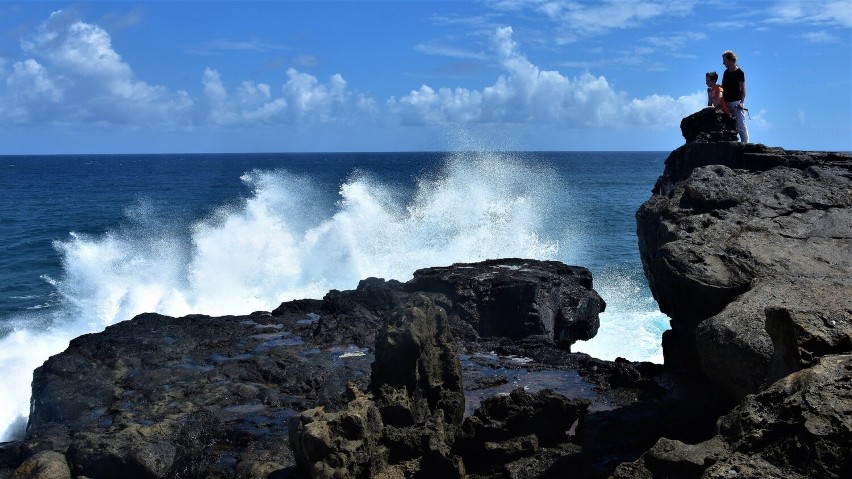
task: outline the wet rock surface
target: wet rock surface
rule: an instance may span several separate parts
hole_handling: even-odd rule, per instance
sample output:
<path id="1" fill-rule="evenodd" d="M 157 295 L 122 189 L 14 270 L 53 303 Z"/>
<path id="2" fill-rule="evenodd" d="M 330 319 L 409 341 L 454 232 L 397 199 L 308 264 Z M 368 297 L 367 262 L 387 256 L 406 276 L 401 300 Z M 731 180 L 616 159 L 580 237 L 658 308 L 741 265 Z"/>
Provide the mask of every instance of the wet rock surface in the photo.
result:
<path id="1" fill-rule="evenodd" d="M 602 361 L 570 351 L 573 331 L 595 332 L 605 302 L 594 292 L 589 271 L 552 262 L 507 259 L 419 271 L 409 283 L 368 278 L 351 291 L 332 291 L 322 300 L 287 301 L 273 311 L 222 317 L 195 315 L 178 318 L 149 313 L 73 340 L 66 351 L 49 359 L 34 375 L 31 419 L 24 441 L 1 446 L 3 475 L 17 469 L 18 477 L 40 477 L 36 470 L 68 470 L 71 477 L 105 478 L 110 477 L 329 477 L 339 474 L 355 477 L 373 477 L 381 471 L 388 477 L 504 477 L 532 477 L 566 471 L 603 477 L 623 460 L 634 460 L 653 443 L 664 424 L 681 423 L 679 438 L 710 426 L 694 419 L 670 421 L 681 412 L 663 406 L 689 389 L 685 380 L 667 374 L 660 365 Z M 641 440 L 627 441 L 621 427 L 639 422 L 650 424 Z M 485 467 L 473 459 L 485 449 L 512 459 Z M 587 440 L 602 441 L 609 432 L 615 437 L 604 448 Z M 523 420 L 500 416 L 507 407 Z M 484 412 L 475 412 L 481 404 L 490 405 Z M 507 430 L 495 440 L 499 427 Z M 479 427 L 466 425 L 479 419 Z"/>

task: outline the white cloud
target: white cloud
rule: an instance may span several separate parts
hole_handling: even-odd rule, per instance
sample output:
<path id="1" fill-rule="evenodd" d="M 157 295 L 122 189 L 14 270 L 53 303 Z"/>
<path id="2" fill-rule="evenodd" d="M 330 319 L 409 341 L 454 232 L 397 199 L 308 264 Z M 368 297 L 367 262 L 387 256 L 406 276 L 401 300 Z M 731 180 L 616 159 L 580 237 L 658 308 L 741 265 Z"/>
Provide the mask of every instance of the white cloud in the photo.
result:
<path id="1" fill-rule="evenodd" d="M 184 91 L 170 92 L 166 87 L 151 85 L 135 79 L 132 70 L 112 48 L 110 35 L 101 27 L 77 20 L 72 14 L 57 10 L 32 35 L 22 40 L 21 47 L 25 53 L 44 60 L 44 64 L 33 58 L 16 63 L 15 71 L 7 80 L 6 103 L 16 102 L 18 120 L 33 117 L 38 110 L 45 114 L 44 106 L 36 103 L 37 98 L 53 103 L 64 100 L 60 108 L 51 109 L 53 117 L 41 120 L 146 124 L 146 123 L 169 124 L 179 123 L 193 102 Z M 32 94 L 26 93 L 27 85 L 21 81 L 28 77 L 38 85 Z M 17 100 L 28 95 L 30 101 L 24 103 Z"/>
<path id="2" fill-rule="evenodd" d="M 802 23 L 837 26 L 847 28 L 852 27 L 852 7 L 847 0 L 785 0 L 777 3 L 767 10 L 768 17 L 767 21 L 771 23 Z"/>
<path id="3" fill-rule="evenodd" d="M 420 43 L 415 45 L 414 49 L 419 52 L 428 55 L 465 59 L 485 59 L 486 55 L 482 52 L 478 52 L 450 45 L 438 43 L 433 41 L 428 43 Z"/>
<path id="4" fill-rule="evenodd" d="M 21 98 L 26 98 L 30 99 L 39 98 L 43 98 L 51 102 L 57 102 L 61 100 L 63 96 L 63 89 L 54 83 L 54 82 L 47 74 L 45 67 L 34 60 L 30 59 L 21 62 L 16 62 L 13 66 L 13 70 L 10 76 L 5 80 L 10 91 L 14 91 Z"/>
<path id="5" fill-rule="evenodd" d="M 643 99 L 627 100 L 625 93 L 616 91 L 605 77 L 588 73 L 572 78 L 555 71 L 543 70 L 531 62 L 520 52 L 510 26 L 496 30 L 493 40 L 494 50 L 505 72 L 491 85 L 478 90 L 444 88 L 434 89 L 426 84 L 399 99 L 391 98 L 387 106 L 406 124 L 477 123 L 522 123 L 583 128 L 616 127 L 631 124 L 658 126 L 678 125 L 681 118 L 701 108 L 705 99 L 703 91 L 677 99 L 667 96 L 653 95 Z"/>
<path id="6" fill-rule="evenodd" d="M 642 99 L 629 99 L 625 92 L 617 91 L 606 77 L 587 72 L 571 78 L 557 71 L 543 69 L 529 60 L 514 39 L 511 26 L 491 31 L 491 53 L 475 54 L 495 60 L 503 71 L 491 84 L 476 88 L 422 86 L 398 98 L 392 97 L 380 106 L 373 97 L 351 91 L 343 75 L 335 74 L 324 80 L 290 67 L 279 85 L 247 80 L 228 87 L 216 69 L 207 67 L 201 74 L 201 92 L 196 99 L 184 91 L 147 83 L 136 78 L 132 68 L 113 47 L 109 33 L 99 26 L 77 20 L 72 15 L 56 12 L 20 44 L 29 58 L 6 65 L 5 90 L 0 91 L 0 121 L 116 125 L 198 130 L 209 126 L 232 127 L 251 125 L 333 125 L 347 129 L 383 121 L 390 125 L 499 124 L 544 126 L 562 128 L 613 128 L 636 125 L 655 127 L 677 125 L 681 118 L 703 106 L 703 92 L 679 98 L 654 94 Z M 632 3 L 630 18 L 639 18 L 640 7 Z M 446 55 L 465 56 L 471 52 L 442 52 Z M 570 8 L 567 3 L 558 3 L 560 9 Z"/>
<path id="7" fill-rule="evenodd" d="M 288 68 L 287 73 L 288 80 L 282 88 L 285 97 L 291 105 L 291 114 L 294 119 L 311 122 L 328 122 L 335 119 L 336 113 L 344 111 L 347 101 L 346 82 L 340 74 L 333 75 L 326 84 L 320 84 L 315 76 L 299 72 L 293 68 Z"/>
<path id="8" fill-rule="evenodd" d="M 34 60 L 29 59 L 24 61 L 13 63 L 11 74 L 5 80 L 7 96 L 0 100 L 0 116 L 14 123 L 25 123 L 42 118 L 50 113 L 59 103 L 63 99 L 64 91 L 47 73 L 45 67 Z"/>
<path id="9" fill-rule="evenodd" d="M 202 76 L 202 83 L 206 104 L 208 120 L 217 125 L 234 125 L 259 123 L 276 124 L 348 123 L 376 112 L 375 101 L 362 95 L 358 95 L 348 92 L 346 82 L 340 74 L 332 75 L 326 83 L 322 83 L 315 77 L 292 68 L 287 70 L 287 81 L 282 84 L 278 95 L 269 84 L 244 81 L 231 94 L 223 83 L 217 71 L 207 68 Z"/>
<path id="10" fill-rule="evenodd" d="M 230 91 L 216 70 L 207 67 L 202 75 L 202 100 L 194 99 L 184 90 L 175 91 L 136 79 L 132 69 L 113 48 L 109 33 L 99 26 L 80 21 L 71 13 L 57 11 L 20 43 L 24 53 L 33 57 L 15 63 L 5 80 L 5 90 L 0 98 L 0 114 L 8 121 L 23 123 L 30 121 L 110 124 L 157 125 L 173 128 L 219 125 L 318 123 L 360 121 L 377 111 L 375 100 L 348 91 L 346 81 L 337 73 L 324 82 L 290 67 L 285 82 L 277 89 L 266 83 L 245 81 Z M 217 48 L 273 48 L 261 42 L 218 42 Z"/>

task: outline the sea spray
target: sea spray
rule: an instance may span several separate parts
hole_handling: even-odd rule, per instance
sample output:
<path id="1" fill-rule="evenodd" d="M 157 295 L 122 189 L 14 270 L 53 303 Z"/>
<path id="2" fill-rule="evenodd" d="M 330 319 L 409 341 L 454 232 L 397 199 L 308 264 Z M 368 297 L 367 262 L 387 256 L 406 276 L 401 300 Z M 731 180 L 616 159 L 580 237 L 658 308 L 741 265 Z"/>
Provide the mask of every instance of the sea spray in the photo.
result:
<path id="1" fill-rule="evenodd" d="M 660 312 L 656 302 L 647 294 L 645 282 L 634 272 L 623 268 L 608 268 L 594 275 L 594 288 L 607 302 L 606 310 L 600 314 L 600 327 L 596 336 L 588 341 L 579 341 L 572 346 L 572 351 L 586 353 L 598 359 L 611 360 L 622 357 L 633 360 L 641 360 L 662 363 L 663 359 L 660 343 L 662 334 L 668 327 L 668 317 Z"/>
<path id="2" fill-rule="evenodd" d="M 0 365 L 6 376 L 0 399 L 0 441 L 19 437 L 29 410 L 29 383 L 33 369 L 66 347 L 72 338 L 151 311 L 174 316 L 196 313 L 216 315 L 248 313 L 257 310 L 270 310 L 285 300 L 322 296 L 330 289 L 351 289 L 367 276 L 406 281 L 417 268 L 502 257 L 558 258 L 558 240 L 547 233 L 554 199 L 561 196 L 559 176 L 547 166 L 527 163 L 510 154 L 481 152 L 450 154 L 440 170 L 423 174 L 407 194 L 364 173 L 354 173 L 339 189 L 335 203 L 309 179 L 281 171 L 252 171 L 242 177 L 252 194 L 241 202 L 221 206 L 213 215 L 186 226 L 142 203 L 128 207 L 126 225 L 101 235 L 71 234 L 67 240 L 54 242 L 63 264 L 61 278 L 48 278 L 62 298 L 57 309 L 40 321 L 20 322 L 13 333 L 3 338 Z"/>

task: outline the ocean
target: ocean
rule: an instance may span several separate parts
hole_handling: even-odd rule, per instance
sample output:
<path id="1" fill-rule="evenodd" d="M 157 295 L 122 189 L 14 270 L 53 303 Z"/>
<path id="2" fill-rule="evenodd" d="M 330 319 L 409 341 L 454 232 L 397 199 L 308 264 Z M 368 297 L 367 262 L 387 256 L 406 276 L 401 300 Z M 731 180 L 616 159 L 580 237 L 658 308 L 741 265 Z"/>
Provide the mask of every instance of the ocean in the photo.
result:
<path id="1" fill-rule="evenodd" d="M 321 298 L 330 289 L 354 289 L 360 279 L 372 276 L 407 281 L 418 268 L 504 257 L 547 259 L 588 267 L 593 273 L 595 288 L 608 303 L 597 337 L 572 348 L 599 358 L 662 362 L 661 337 L 669 319 L 660 312 L 648 289 L 638 254 L 634 214 L 648 196 L 669 152 L 474 152 L 364 153 L 0 156 L 0 426 L 0 442 L 22 437 L 27 422 L 32 371 L 50 356 L 64 350 L 71 339 L 148 311 L 177 316 L 195 313 L 222 315 L 269 311 L 288 299 Z"/>

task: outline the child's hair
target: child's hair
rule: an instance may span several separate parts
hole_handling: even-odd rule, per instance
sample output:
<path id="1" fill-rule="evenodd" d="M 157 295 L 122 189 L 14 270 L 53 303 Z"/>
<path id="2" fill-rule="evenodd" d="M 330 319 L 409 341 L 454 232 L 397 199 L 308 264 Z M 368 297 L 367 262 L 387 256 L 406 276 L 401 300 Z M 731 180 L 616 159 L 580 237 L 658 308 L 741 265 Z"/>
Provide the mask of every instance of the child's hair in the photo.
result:
<path id="1" fill-rule="evenodd" d="M 718 80 L 718 74 L 714 71 L 710 71 L 712 72 L 707 72 L 705 76 L 715 82 Z"/>

